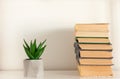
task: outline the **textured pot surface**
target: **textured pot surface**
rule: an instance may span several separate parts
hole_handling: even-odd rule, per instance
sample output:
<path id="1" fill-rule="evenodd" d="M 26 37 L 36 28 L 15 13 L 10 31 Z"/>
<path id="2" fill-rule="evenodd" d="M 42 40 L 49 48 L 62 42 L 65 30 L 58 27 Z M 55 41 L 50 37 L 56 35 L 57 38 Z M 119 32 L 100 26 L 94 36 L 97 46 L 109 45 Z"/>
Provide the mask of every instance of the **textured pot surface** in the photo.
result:
<path id="1" fill-rule="evenodd" d="M 43 59 L 42 61 L 42 59 L 36 60 L 30 60 L 26 59 L 25 61 L 24 59 L 24 76 L 27 77 L 36 77 L 40 79 L 43 79 L 44 75 Z"/>

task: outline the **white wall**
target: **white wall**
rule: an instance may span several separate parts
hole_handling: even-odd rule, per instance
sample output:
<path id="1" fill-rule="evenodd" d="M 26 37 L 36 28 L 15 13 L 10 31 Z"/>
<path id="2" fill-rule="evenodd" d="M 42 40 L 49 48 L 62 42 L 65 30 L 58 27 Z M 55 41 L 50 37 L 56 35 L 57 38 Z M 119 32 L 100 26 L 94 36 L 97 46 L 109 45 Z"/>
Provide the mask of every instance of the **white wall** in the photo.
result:
<path id="1" fill-rule="evenodd" d="M 23 42 L 23 38 L 24 38 L 28 41 L 32 39 L 37 38 L 37 42 L 43 40 L 47 38 L 47 48 L 43 56 L 42 57 L 44 60 L 45 69 L 75 69 L 76 67 L 76 63 L 75 58 L 73 45 L 74 39 L 74 25 L 77 23 L 101 23 L 106 22 L 106 23 L 110 22 L 109 7 L 109 0 L 2 0 L 3 2 L 3 6 L 2 8 L 4 13 L 3 20 L 3 24 L 0 28 L 4 28 L 1 30 L 3 31 L 1 36 L 4 40 L 0 41 L 2 44 L 2 50 L 0 50 L 0 69 L 6 70 L 9 69 L 22 69 L 23 67 L 23 63 L 22 65 L 23 60 L 27 57 L 25 54 L 22 46 Z"/>
<path id="2" fill-rule="evenodd" d="M 113 50 L 114 48 L 113 52 L 114 60 L 113 58 L 114 64 L 114 69 L 119 69 L 120 67 L 120 0 L 111 0 L 111 11 L 112 15 L 111 13 L 112 18 L 111 25 L 112 26 L 111 29 L 112 29 L 111 31 L 113 46 Z"/>

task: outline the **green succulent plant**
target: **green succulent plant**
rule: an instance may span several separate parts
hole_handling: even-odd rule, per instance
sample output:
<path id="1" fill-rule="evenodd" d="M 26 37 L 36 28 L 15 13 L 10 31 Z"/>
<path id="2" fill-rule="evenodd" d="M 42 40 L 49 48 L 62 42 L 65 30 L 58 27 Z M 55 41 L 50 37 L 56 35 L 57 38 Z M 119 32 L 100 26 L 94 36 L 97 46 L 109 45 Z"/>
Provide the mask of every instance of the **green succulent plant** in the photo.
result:
<path id="1" fill-rule="evenodd" d="M 40 58 L 44 51 L 46 47 L 45 43 L 46 41 L 45 39 L 42 43 L 41 41 L 37 47 L 36 40 L 35 38 L 33 43 L 31 39 L 30 44 L 28 44 L 24 39 L 24 42 L 23 46 L 26 53 L 30 60 L 36 60 Z"/>

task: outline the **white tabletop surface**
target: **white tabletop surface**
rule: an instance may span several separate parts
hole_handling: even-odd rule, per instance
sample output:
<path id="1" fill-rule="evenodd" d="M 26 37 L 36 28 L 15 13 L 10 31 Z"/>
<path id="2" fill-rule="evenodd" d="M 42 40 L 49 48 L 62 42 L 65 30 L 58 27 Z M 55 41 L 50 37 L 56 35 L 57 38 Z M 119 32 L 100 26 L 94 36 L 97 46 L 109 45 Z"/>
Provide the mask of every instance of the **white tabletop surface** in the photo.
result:
<path id="1" fill-rule="evenodd" d="M 69 70 L 67 71 L 45 71 L 45 78 L 43 79 L 120 79 L 120 71 L 116 70 L 115 72 L 115 70 L 113 71 L 114 75 L 113 77 L 80 77 L 78 71 L 76 70 Z M 34 78 L 24 78 L 23 73 L 23 71 L 0 71 L 0 79 L 36 79 Z M 41 78 L 36 78 L 39 79 Z"/>

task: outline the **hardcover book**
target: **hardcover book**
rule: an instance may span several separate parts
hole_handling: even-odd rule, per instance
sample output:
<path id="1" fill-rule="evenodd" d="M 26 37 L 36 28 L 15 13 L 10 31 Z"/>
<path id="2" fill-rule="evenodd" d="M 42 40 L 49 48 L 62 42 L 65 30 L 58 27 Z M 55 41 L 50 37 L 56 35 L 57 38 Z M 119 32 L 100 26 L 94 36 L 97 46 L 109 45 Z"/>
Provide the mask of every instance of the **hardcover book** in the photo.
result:
<path id="1" fill-rule="evenodd" d="M 80 76 L 112 76 L 113 74 L 111 66 L 82 66 L 78 65 L 78 69 L 80 74 Z"/>
<path id="2" fill-rule="evenodd" d="M 79 44 L 79 45 L 82 51 L 83 50 L 93 50 L 97 51 L 95 50 L 106 51 L 104 50 L 108 51 L 111 51 L 112 50 L 112 46 L 109 44 Z"/>
<path id="3" fill-rule="evenodd" d="M 113 65 L 112 62 L 112 60 L 110 59 L 79 59 L 80 63 L 80 65 L 91 66 L 109 66 Z"/>
<path id="4" fill-rule="evenodd" d="M 75 32 L 75 36 L 78 37 L 109 37 L 109 34 L 105 32 Z"/>
<path id="5" fill-rule="evenodd" d="M 80 53 L 80 57 L 83 58 L 96 59 L 112 59 L 113 57 L 112 56 L 112 52 L 110 51 L 79 51 Z"/>
<path id="6" fill-rule="evenodd" d="M 110 42 L 108 38 L 76 38 L 77 42 L 80 44 L 110 44 Z"/>
<path id="7" fill-rule="evenodd" d="M 106 23 L 98 23 L 100 24 L 96 23 L 98 24 L 76 24 L 75 29 L 76 33 L 78 31 L 83 32 L 81 31 L 86 32 L 109 32 L 108 29 L 108 24 Z"/>

